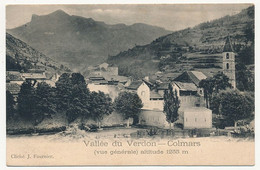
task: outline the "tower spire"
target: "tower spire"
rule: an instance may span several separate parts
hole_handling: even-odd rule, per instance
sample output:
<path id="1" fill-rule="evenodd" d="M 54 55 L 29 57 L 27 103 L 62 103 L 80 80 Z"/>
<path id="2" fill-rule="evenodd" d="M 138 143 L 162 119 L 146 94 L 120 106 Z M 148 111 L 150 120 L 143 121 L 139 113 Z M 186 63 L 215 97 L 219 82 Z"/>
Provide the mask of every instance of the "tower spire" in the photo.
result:
<path id="1" fill-rule="evenodd" d="M 236 88 L 236 84 L 235 69 L 235 55 L 234 50 L 232 46 L 231 40 L 229 34 L 226 39 L 225 45 L 224 46 L 222 56 L 223 54 L 223 72 L 229 79 L 229 81 L 233 88 Z"/>
<path id="2" fill-rule="evenodd" d="M 231 41 L 229 34 L 226 38 L 226 40 L 223 50 L 223 52 L 234 52 L 234 51 Z"/>

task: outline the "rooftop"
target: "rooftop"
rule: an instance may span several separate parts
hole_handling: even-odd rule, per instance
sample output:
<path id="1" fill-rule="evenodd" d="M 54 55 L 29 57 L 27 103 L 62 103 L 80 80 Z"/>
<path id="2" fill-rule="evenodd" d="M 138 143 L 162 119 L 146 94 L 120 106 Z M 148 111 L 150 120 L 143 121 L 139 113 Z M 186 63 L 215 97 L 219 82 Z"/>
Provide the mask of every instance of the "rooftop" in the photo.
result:
<path id="1" fill-rule="evenodd" d="M 92 76 L 88 78 L 90 79 L 88 80 L 105 80 L 105 78 L 101 76 Z"/>
<path id="2" fill-rule="evenodd" d="M 135 90 L 137 90 L 139 86 L 144 82 L 142 81 L 134 81 L 127 87 L 126 88 L 126 89 Z"/>
<path id="3" fill-rule="evenodd" d="M 197 91 L 197 88 L 195 84 L 193 83 L 187 83 L 175 81 L 172 83 L 174 83 L 181 89 L 179 90 L 186 91 Z"/>
<path id="4" fill-rule="evenodd" d="M 128 81 L 128 78 L 124 76 L 109 75 L 104 75 L 104 78 L 109 81 L 113 81 L 126 82 Z"/>
<path id="5" fill-rule="evenodd" d="M 6 75 L 6 81 L 23 81 L 23 79 L 20 73 L 18 72 L 7 72 Z"/>
<path id="6" fill-rule="evenodd" d="M 46 79 L 46 75 L 45 74 L 37 73 L 22 73 L 22 77 L 24 77 L 26 79 Z"/>
<path id="7" fill-rule="evenodd" d="M 17 95 L 20 91 L 20 85 L 19 85 L 15 83 L 7 83 L 6 86 L 6 90 L 11 91 L 9 92 L 13 95 Z"/>
<path id="8" fill-rule="evenodd" d="M 150 91 L 150 99 L 162 99 L 163 97 L 161 95 L 154 91 Z"/>
<path id="9" fill-rule="evenodd" d="M 184 82 L 189 83 L 193 83 L 197 86 L 199 86 L 199 82 L 202 80 L 207 78 L 207 77 L 204 73 L 197 71 L 187 71 L 183 73 L 174 79 L 174 81 Z"/>
<path id="10" fill-rule="evenodd" d="M 231 41 L 230 36 L 227 36 L 226 39 L 225 46 L 224 44 L 223 52 L 234 52 L 234 51 Z"/>
<path id="11" fill-rule="evenodd" d="M 156 88 L 159 90 L 167 90 L 169 85 L 169 83 L 167 82 L 166 82 L 159 84 L 160 85 Z"/>

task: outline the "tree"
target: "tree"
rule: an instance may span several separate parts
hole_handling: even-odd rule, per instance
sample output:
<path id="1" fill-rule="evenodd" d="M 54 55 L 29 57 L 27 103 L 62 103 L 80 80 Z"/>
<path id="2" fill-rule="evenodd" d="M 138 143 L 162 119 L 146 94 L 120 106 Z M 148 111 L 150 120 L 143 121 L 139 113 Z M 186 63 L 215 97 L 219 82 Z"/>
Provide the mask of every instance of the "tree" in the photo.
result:
<path id="1" fill-rule="evenodd" d="M 91 108 L 90 110 L 91 116 L 94 120 L 98 122 L 98 127 L 101 128 L 101 120 L 103 119 L 104 115 L 108 115 L 112 113 L 113 109 L 112 99 L 107 95 L 106 95 L 102 92 L 99 91 L 98 93 L 96 92 L 92 92 L 91 95 Z"/>
<path id="2" fill-rule="evenodd" d="M 127 119 L 127 127 L 129 127 L 129 120 L 132 116 L 132 118 L 138 115 L 141 111 L 141 109 L 143 106 L 142 102 L 138 95 L 136 93 L 126 92 L 120 92 L 118 97 L 115 99 L 115 103 L 114 101 L 116 111 L 122 114 L 124 119 Z"/>
<path id="3" fill-rule="evenodd" d="M 14 116 L 15 109 L 14 108 L 15 103 L 13 95 L 10 93 L 11 92 L 7 90 L 6 93 L 6 117 L 7 121 L 13 118 Z"/>
<path id="4" fill-rule="evenodd" d="M 204 92 L 204 97 L 206 101 L 206 107 L 209 108 L 210 108 L 210 103 L 212 96 L 213 92 L 214 84 L 213 78 L 206 78 L 208 79 L 204 79 L 199 82 L 199 87 L 203 88 Z"/>
<path id="5" fill-rule="evenodd" d="M 44 82 L 40 82 L 42 83 L 38 83 L 36 90 L 36 112 L 35 116 L 37 117 L 36 123 L 40 123 L 45 117 L 51 117 L 51 115 L 56 113 L 55 96 L 56 98 L 55 89 L 51 87 L 51 86 Z"/>
<path id="6" fill-rule="evenodd" d="M 6 55 L 6 70 L 16 70 L 21 71 L 22 69 L 21 65 L 19 64 L 19 60 L 17 60 L 8 55 Z"/>
<path id="7" fill-rule="evenodd" d="M 21 87 L 20 91 L 18 95 L 18 101 L 17 99 L 18 105 L 18 112 L 22 118 L 23 118 L 26 120 L 33 121 L 33 124 L 36 125 L 37 123 L 37 116 L 35 116 L 37 112 L 36 105 L 36 95 L 35 90 L 31 82 L 24 82 Z"/>
<path id="8" fill-rule="evenodd" d="M 250 71 L 251 70 L 248 70 L 244 63 L 240 63 L 236 64 L 236 87 L 241 91 L 254 91 L 254 77 Z"/>
<path id="9" fill-rule="evenodd" d="M 210 77 L 206 79 L 201 80 L 199 83 L 199 87 L 203 88 L 204 92 L 204 97 L 206 100 L 206 106 L 207 108 L 211 108 L 210 105 L 212 99 L 213 93 L 217 93 L 221 90 L 225 90 L 227 88 L 231 88 L 231 84 L 229 83 L 229 79 L 226 75 L 221 72 L 218 73 L 212 77 Z"/>
<path id="10" fill-rule="evenodd" d="M 173 89 L 171 84 L 169 84 L 168 89 L 169 90 L 165 90 L 164 95 L 164 103 L 163 112 L 165 113 L 167 122 L 169 123 L 170 128 L 171 130 L 171 124 L 173 124 L 173 129 L 174 127 L 174 122 L 179 119 L 178 118 L 179 114 L 178 115 L 178 110 L 180 107 L 180 102 L 178 98 L 177 92 L 176 89 L 173 93 Z"/>
<path id="11" fill-rule="evenodd" d="M 79 98 L 73 98 L 73 99 L 70 103 L 68 110 L 66 112 L 66 116 L 69 124 L 70 123 L 72 122 L 80 116 L 82 116 L 84 112 L 84 105 L 80 100 Z M 83 119 L 84 118 L 80 119 L 83 120 Z"/>
<path id="12" fill-rule="evenodd" d="M 58 110 L 66 115 L 69 124 L 79 117 L 81 117 L 81 120 L 90 116 L 90 106 L 91 108 L 90 101 L 90 93 L 84 78 L 80 73 L 76 73 L 68 74 L 70 73 L 65 73 L 60 76 L 60 77 L 56 84 L 57 102 L 56 100 Z"/>
<path id="13" fill-rule="evenodd" d="M 68 73 L 63 73 L 59 78 L 59 80 L 55 83 L 56 87 L 56 91 L 57 99 L 56 103 L 57 105 L 57 109 L 62 112 L 64 112 L 69 109 L 69 107 L 72 95 L 72 89 L 71 91 L 72 86 L 70 78 L 70 74 Z"/>
<path id="14" fill-rule="evenodd" d="M 76 114 L 81 117 L 81 121 L 84 121 L 82 120 L 88 118 L 92 115 L 90 115 L 91 103 L 91 95 L 86 83 L 84 76 L 83 76 L 79 73 L 72 73 L 71 75 L 72 91 L 72 103 L 74 108 L 73 108 Z"/>
<path id="15" fill-rule="evenodd" d="M 241 92 L 237 90 L 233 90 L 229 89 L 230 90 L 224 90 L 219 92 L 213 99 L 213 104 L 214 102 L 217 109 L 218 109 L 220 113 L 228 119 L 232 120 L 234 123 L 234 127 L 236 128 L 237 121 L 240 120 L 245 119 L 250 117 L 254 111 L 254 97 L 248 93 Z"/>
<path id="16" fill-rule="evenodd" d="M 231 88 L 231 84 L 229 83 L 229 79 L 223 72 L 219 72 L 219 73 L 213 76 L 213 92 L 217 93 L 221 90 L 225 90 L 227 88 Z"/>

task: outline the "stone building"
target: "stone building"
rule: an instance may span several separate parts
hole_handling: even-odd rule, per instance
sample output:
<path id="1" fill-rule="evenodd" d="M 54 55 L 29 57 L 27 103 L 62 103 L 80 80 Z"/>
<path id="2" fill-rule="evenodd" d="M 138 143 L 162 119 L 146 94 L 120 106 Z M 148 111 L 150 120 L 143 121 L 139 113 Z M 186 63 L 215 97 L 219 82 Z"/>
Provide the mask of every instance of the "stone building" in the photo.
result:
<path id="1" fill-rule="evenodd" d="M 207 76 L 201 72 L 197 71 L 189 71 L 185 72 L 177 77 L 171 82 L 155 84 L 150 82 L 147 78 L 140 81 L 135 81 L 129 86 L 125 88 L 132 92 L 136 92 L 142 101 L 143 105 L 142 111 L 139 117 L 139 122 L 146 125 L 155 126 L 165 128 L 169 128 L 167 120 L 164 112 L 163 114 L 164 98 L 163 100 L 164 91 L 168 89 L 169 84 L 172 86 L 174 91 L 176 90 L 178 96 L 180 101 L 179 118 L 178 123 L 183 123 L 184 128 L 212 128 L 212 113 L 210 109 L 205 108 L 205 103 L 203 90 L 199 86 L 200 81 L 207 78 Z"/>
<path id="2" fill-rule="evenodd" d="M 187 71 L 175 78 L 173 82 L 172 81 L 173 90 L 176 90 L 180 101 L 180 110 L 183 110 L 184 108 L 191 107 L 205 107 L 205 103 L 203 89 L 199 87 L 199 82 L 202 80 L 207 78 L 207 77 L 204 73 L 197 71 Z"/>
<path id="3" fill-rule="evenodd" d="M 212 112 L 211 110 L 204 107 L 188 107 L 184 109 L 183 114 L 183 123 L 184 129 L 202 128 L 212 128 Z"/>

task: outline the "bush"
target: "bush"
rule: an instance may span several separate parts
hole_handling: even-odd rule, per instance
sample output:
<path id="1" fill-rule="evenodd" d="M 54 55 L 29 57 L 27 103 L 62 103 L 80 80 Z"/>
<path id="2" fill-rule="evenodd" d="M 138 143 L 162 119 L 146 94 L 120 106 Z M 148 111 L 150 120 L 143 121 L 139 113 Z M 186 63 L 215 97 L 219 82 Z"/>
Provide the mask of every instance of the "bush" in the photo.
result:
<path id="1" fill-rule="evenodd" d="M 149 136 L 153 136 L 158 134 L 158 128 L 154 127 L 152 128 L 150 128 L 147 130 L 146 131 Z"/>
<path id="2" fill-rule="evenodd" d="M 184 127 L 185 126 L 181 123 L 175 123 L 174 126 L 178 128 L 183 129 Z"/>
<path id="3" fill-rule="evenodd" d="M 77 127 L 81 130 L 83 130 L 93 132 L 97 131 L 98 127 L 96 124 L 92 124 L 86 125 L 82 123 Z"/>
<path id="4" fill-rule="evenodd" d="M 190 131 L 190 135 L 192 136 L 196 135 L 198 137 L 207 137 L 211 135 L 209 134 L 213 131 L 209 129 L 195 129 L 197 128 L 193 129 Z"/>
<path id="5" fill-rule="evenodd" d="M 227 119 L 223 119 L 215 118 L 213 121 L 213 126 L 218 129 L 225 129 L 225 127 L 229 127 L 234 125 L 234 122 L 231 120 Z"/>

